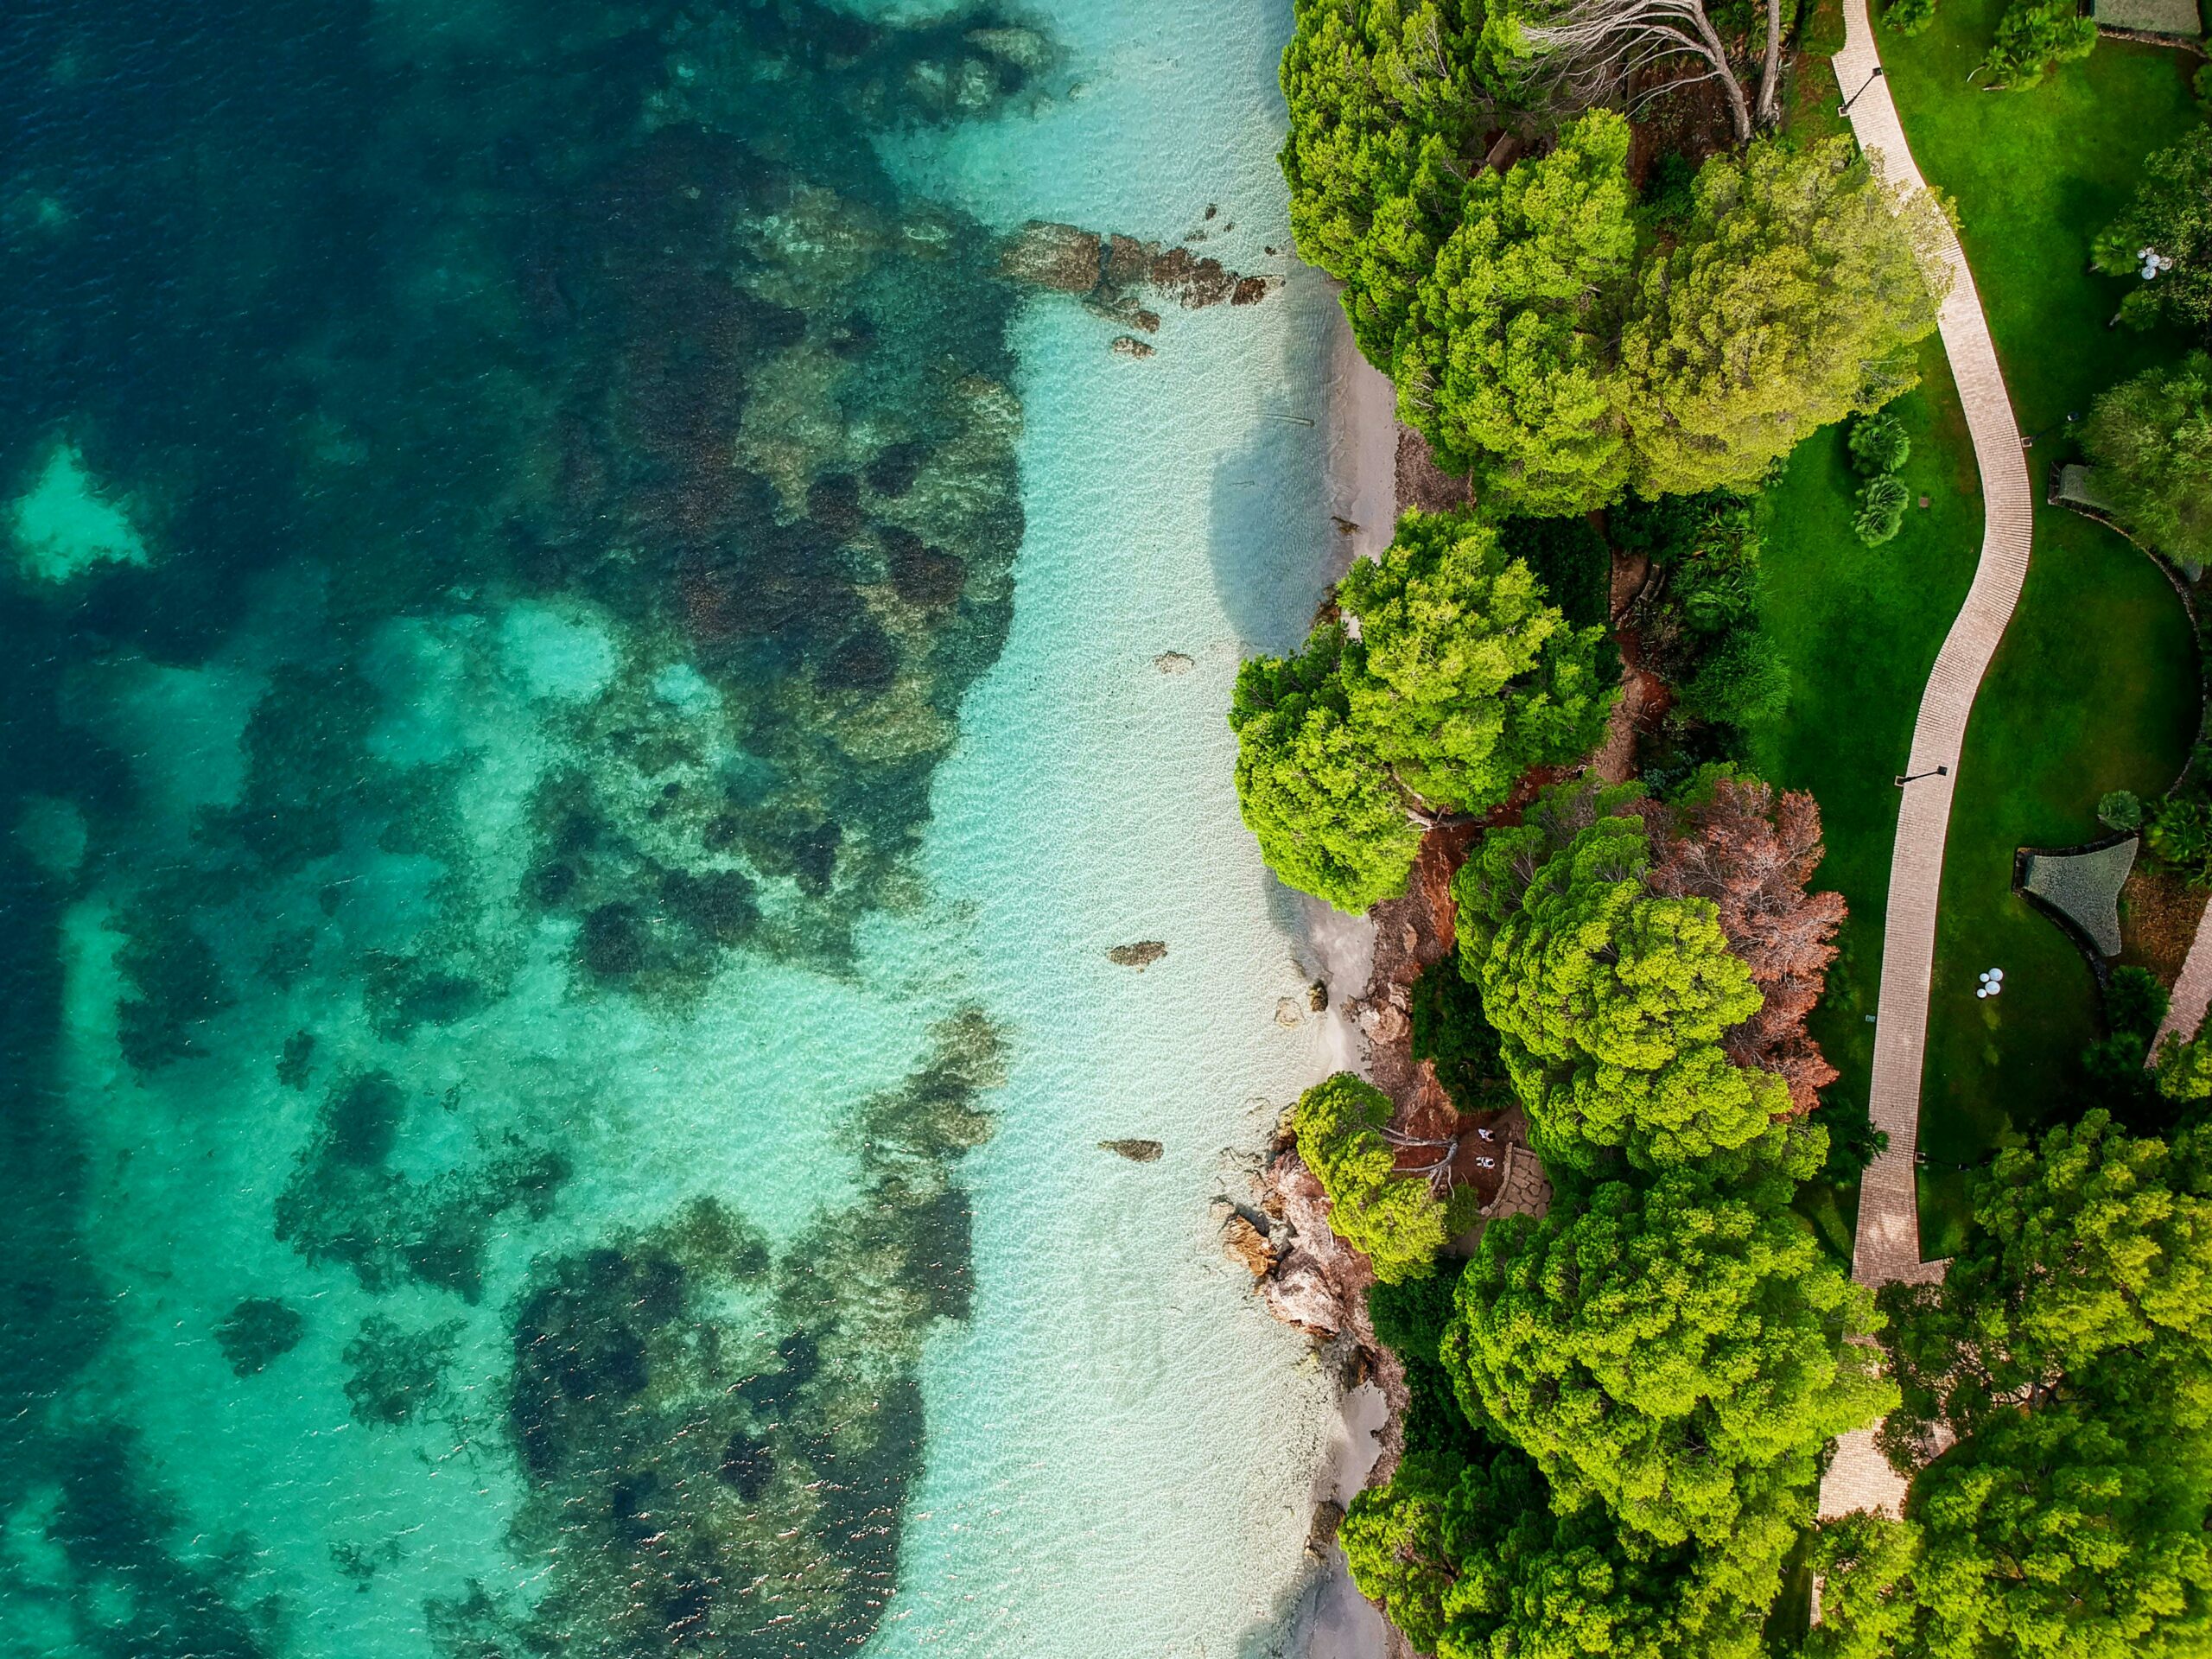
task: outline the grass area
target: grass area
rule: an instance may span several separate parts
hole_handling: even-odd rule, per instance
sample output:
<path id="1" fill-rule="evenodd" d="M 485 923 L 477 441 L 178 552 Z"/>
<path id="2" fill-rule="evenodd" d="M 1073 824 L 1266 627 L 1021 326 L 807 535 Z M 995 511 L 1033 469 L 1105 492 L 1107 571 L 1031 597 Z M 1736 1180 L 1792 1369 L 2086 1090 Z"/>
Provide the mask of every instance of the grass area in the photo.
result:
<path id="1" fill-rule="evenodd" d="M 2184 762 L 2196 723 L 2194 651 L 2185 613 L 2153 563 L 2101 526 L 2063 511 L 2039 512 L 2027 589 L 1976 703 L 1960 772 L 1942 887 L 1922 1114 L 1923 1252 L 1931 1258 L 1955 1252 L 1961 1241 L 1971 1173 L 2004 1130 L 2068 1117 L 2079 1052 L 2101 1031 L 2094 976 L 2075 945 L 2011 890 L 2013 849 L 2021 845 L 2063 847 L 2101 835 L 2094 808 L 2103 791 L 2126 787 L 2149 798 L 2164 791 Z M 2005 995 L 1986 1001 L 1974 996 L 1980 970 L 1993 965 L 2005 969 Z"/>
<path id="2" fill-rule="evenodd" d="M 1827 855 L 1816 881 L 1844 894 L 1851 912 L 1812 1031 L 1841 1074 L 1830 1096 L 1862 1104 L 1867 1097 L 1885 909 L 1899 793 L 1891 780 L 1905 762 L 1922 690 L 1976 567 L 1982 524 L 1980 485 L 1961 406 L 1939 340 L 1923 346 L 1920 387 L 1893 405 L 1913 442 L 1904 480 L 1930 506 L 1911 511 L 1899 536 L 1880 547 L 1866 547 L 1850 528 L 1857 486 L 1840 426 L 1814 435 L 1792 454 L 1781 481 L 1768 491 L 1761 615 L 1792 667 L 1792 696 L 1780 721 L 1751 735 L 1751 754 L 1759 773 L 1783 787 L 1811 790 L 1822 807 Z M 1828 1242 L 1849 1257 L 1856 1194 L 1815 1185 L 1806 1189 L 1804 1208 Z"/>
<path id="3" fill-rule="evenodd" d="M 1974 705 L 1953 810 L 1942 894 L 1922 1119 L 1923 1251 L 1933 1257 L 1955 1249 L 1963 1233 L 1967 1174 L 2002 1130 L 2065 1115 L 2076 1054 L 2098 1029 L 2094 978 L 2066 938 L 2010 891 L 2012 855 L 2018 845 L 2064 846 L 2095 836 L 2094 802 L 2108 788 L 2159 794 L 2180 768 L 2196 724 L 2197 672 L 2185 614 L 2158 569 L 2113 533 L 2064 511 L 2037 508 L 2033 561 L 2023 601 Z M 1879 31 L 1887 74 L 1923 175 L 1956 201 L 1964 243 L 2022 429 L 2035 437 L 2031 471 L 2038 499 L 2045 467 L 2065 454 L 2069 422 L 2104 387 L 2178 350 L 2177 338 L 2105 329 L 2125 288 L 2087 269 L 2088 242 L 2130 197 L 2148 154 L 2176 142 L 2198 120 L 2181 54 L 2109 41 L 2029 92 L 1983 93 L 1966 79 L 1986 52 L 2005 0 L 1944 0 L 1935 26 L 1916 39 Z M 1974 997 L 1980 969 L 2005 966 L 2006 994 L 1993 1001 Z"/>

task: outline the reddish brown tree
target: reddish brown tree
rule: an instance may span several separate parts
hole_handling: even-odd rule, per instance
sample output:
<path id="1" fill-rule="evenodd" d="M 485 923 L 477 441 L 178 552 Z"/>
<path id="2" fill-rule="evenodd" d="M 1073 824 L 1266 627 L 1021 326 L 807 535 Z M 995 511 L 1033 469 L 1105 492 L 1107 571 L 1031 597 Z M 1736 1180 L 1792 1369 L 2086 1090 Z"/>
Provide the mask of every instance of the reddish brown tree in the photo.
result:
<path id="1" fill-rule="evenodd" d="M 1711 899 L 1732 950 L 1745 961 L 1765 999 L 1759 1012 L 1723 1039 L 1736 1063 L 1777 1072 L 1787 1080 L 1796 1109 L 1808 1112 L 1816 1103 L 1816 1091 L 1837 1077 L 1803 1023 L 1823 990 L 1826 970 L 1837 954 L 1833 939 L 1847 911 L 1840 893 L 1808 892 L 1806 885 L 1824 855 L 1818 804 L 1808 791 L 1780 791 L 1757 779 L 1724 779 L 1700 803 L 1676 810 L 1653 804 L 1644 810 L 1653 830 L 1654 864 L 1649 883 L 1657 893 Z"/>

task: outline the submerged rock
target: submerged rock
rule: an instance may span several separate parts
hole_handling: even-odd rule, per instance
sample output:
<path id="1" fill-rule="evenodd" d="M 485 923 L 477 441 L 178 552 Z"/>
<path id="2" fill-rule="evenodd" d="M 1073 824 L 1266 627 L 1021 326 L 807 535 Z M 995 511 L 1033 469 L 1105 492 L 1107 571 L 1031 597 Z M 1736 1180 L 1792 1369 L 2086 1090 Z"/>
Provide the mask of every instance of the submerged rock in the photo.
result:
<path id="1" fill-rule="evenodd" d="M 1116 233 L 1109 238 L 1103 281 L 1109 286 L 1119 289 L 1134 286 L 1147 279 L 1154 247 L 1122 234 Z"/>
<path id="2" fill-rule="evenodd" d="M 1163 941 L 1146 940 L 1112 947 L 1107 953 L 1109 961 L 1116 965 L 1132 968 L 1140 972 L 1166 957 L 1168 948 Z"/>
<path id="3" fill-rule="evenodd" d="M 1012 26 L 973 29 L 965 35 L 967 42 L 1033 75 L 1051 67 L 1054 54 L 1051 41 L 1033 29 Z"/>
<path id="4" fill-rule="evenodd" d="M 1138 359 L 1147 359 L 1155 355 L 1155 347 L 1130 335 L 1124 334 L 1116 337 L 1111 341 L 1109 349 L 1116 353 Z"/>
<path id="5" fill-rule="evenodd" d="M 243 1377 L 259 1373 L 276 1359 L 296 1347 L 303 1334 L 305 1320 L 300 1313 L 278 1299 L 257 1297 L 242 1300 L 215 1329 L 216 1340 L 235 1375 Z"/>
<path id="6" fill-rule="evenodd" d="M 1097 1144 L 1100 1149 L 1109 1151 L 1133 1162 L 1147 1163 L 1158 1161 L 1163 1154 L 1164 1149 L 1162 1143 L 1155 1140 L 1126 1138 L 1101 1141 Z"/>
<path id="7" fill-rule="evenodd" d="M 1000 269 L 1011 281 L 1074 295 L 1088 294 L 1100 283 L 1104 245 L 1099 235 L 1069 225 L 1033 219 L 1025 225 L 1003 245 Z"/>
<path id="8" fill-rule="evenodd" d="M 422 1419 L 446 1403 L 445 1376 L 466 1322 L 455 1319 L 412 1332 L 378 1314 L 365 1318 L 356 1337 L 347 1344 L 341 1357 L 352 1373 L 343 1388 L 353 1419 L 365 1426 L 394 1427 Z"/>
<path id="9" fill-rule="evenodd" d="M 1161 674 L 1172 676 L 1180 675 L 1187 672 L 1195 666 L 1195 660 L 1185 653 L 1172 651 L 1160 654 L 1154 658 L 1154 665 Z"/>
<path id="10" fill-rule="evenodd" d="M 1153 286 L 1173 295 L 1185 309 L 1203 308 L 1232 297 L 1240 280 L 1236 274 L 1229 270 L 1217 259 L 1195 257 L 1185 249 L 1178 247 L 1161 253 L 1153 259 L 1147 277 Z"/>
<path id="11" fill-rule="evenodd" d="M 1279 283 L 1279 277 L 1241 275 L 1214 257 L 1194 255 L 1187 246 L 1167 247 L 1116 233 L 1103 237 L 1075 226 L 1032 219 L 1001 245 L 1001 273 L 1017 284 L 1078 296 L 1093 314 L 1147 334 L 1158 332 L 1161 319 L 1136 299 L 1137 290 L 1147 288 L 1173 297 L 1184 309 L 1198 309 L 1225 302 L 1239 307 L 1258 303 Z M 1126 338 L 1114 341 L 1115 350 L 1142 357 L 1141 342 Z"/>

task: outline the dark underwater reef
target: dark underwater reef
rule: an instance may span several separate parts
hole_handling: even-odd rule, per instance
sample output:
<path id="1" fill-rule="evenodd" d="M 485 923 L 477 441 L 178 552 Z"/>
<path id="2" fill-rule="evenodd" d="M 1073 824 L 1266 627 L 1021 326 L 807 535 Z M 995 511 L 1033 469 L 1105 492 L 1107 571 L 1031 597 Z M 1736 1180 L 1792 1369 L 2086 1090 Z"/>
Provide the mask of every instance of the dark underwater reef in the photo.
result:
<path id="1" fill-rule="evenodd" d="M 1001 1039 L 976 1013 L 941 1027 L 913 1077 L 863 1108 L 860 1193 L 781 1255 L 714 1197 L 539 1258 L 519 1287 L 488 1277 L 486 1239 L 553 1217 L 575 1171 L 560 1134 L 486 1093 L 429 1094 L 410 1048 L 516 995 L 514 937 L 556 920 L 570 930 L 569 995 L 625 999 L 679 1033 L 718 970 L 746 951 L 845 972 L 863 915 L 920 902 L 912 861 L 963 693 L 1002 647 L 1021 525 L 1007 322 L 1020 297 L 981 225 L 898 191 L 868 142 L 885 127 L 984 118 L 1050 91 L 1050 43 L 988 7 L 927 28 L 879 28 L 801 1 L 626 7 L 553 0 L 470 13 L 345 0 L 32 5 L 0 29 L 0 92 L 19 113 L 0 172 L 0 489 L 16 495 L 60 442 L 132 505 L 154 558 L 53 588 L 0 576 L 1 788 L 67 802 L 88 832 L 73 869 L 36 871 L 11 841 L 0 855 L 7 1155 L 1 1158 L 0 1516 L 54 1544 L 59 1580 L 24 1586 L 87 1653 L 245 1658 L 293 1649 L 295 1608 L 258 1573 L 251 1537 L 194 1543 L 128 1423 L 84 1404 L 123 1269 L 90 1256 L 78 1216 L 88 1173 L 55 1064 L 61 906 L 95 893 L 110 902 L 121 1056 L 133 1078 L 181 1103 L 214 1051 L 254 1041 L 314 1124 L 270 1185 L 270 1231 L 362 1306 L 434 1294 L 455 1313 L 346 1315 L 344 1412 L 361 1434 L 461 1432 L 520 1480 L 513 1548 L 554 1565 L 537 1601 L 512 1605 L 482 1586 L 423 1611 L 434 1647 L 451 1655 L 842 1652 L 865 1643 L 893 1586 L 902 1507 L 923 1448 L 917 1362 L 925 1332 L 968 1311 L 969 1217 L 957 1160 L 987 1134 Z M 537 781 L 512 858 L 489 858 L 467 834 L 473 758 L 396 761 L 376 739 L 394 712 L 373 654 L 395 619 L 459 638 L 532 601 L 607 619 L 615 662 L 603 693 L 543 717 L 566 760 Z M 111 664 L 219 665 L 245 652 L 261 663 L 236 797 L 174 823 L 99 708 Z M 241 1389 L 276 1388 L 304 1329 L 339 1315 L 242 1284 L 209 1339 Z M 464 1422 L 446 1377 L 470 1306 L 502 1310 L 514 1349 L 501 1407 Z M 365 915 L 355 874 L 380 858 L 430 868 L 419 925 Z M 464 1128 L 437 1169 L 406 1154 L 450 1114 Z M 336 1022 L 373 1033 L 375 1066 L 337 1060 Z M 712 696 L 672 701 L 653 676 L 687 663 Z M 346 1545 L 339 1575 L 372 1590 L 379 1557 Z"/>

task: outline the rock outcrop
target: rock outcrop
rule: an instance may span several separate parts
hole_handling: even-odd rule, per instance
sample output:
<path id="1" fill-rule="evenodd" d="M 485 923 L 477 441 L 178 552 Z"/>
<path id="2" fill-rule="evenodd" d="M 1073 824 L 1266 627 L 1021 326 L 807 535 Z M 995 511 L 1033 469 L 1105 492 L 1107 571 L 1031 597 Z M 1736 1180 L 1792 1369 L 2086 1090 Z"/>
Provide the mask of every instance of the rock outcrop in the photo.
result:
<path id="1" fill-rule="evenodd" d="M 1223 1237 L 1225 1254 L 1252 1274 L 1255 1281 L 1266 1280 L 1278 1265 L 1278 1258 L 1267 1236 L 1252 1221 L 1241 1213 L 1232 1213 L 1224 1224 Z"/>
<path id="2" fill-rule="evenodd" d="M 1278 276 L 1239 274 L 1212 257 L 1195 255 L 1186 246 L 1166 247 L 1116 233 L 1107 236 L 1071 225 L 1033 219 L 1007 239 L 1001 251 L 1000 271 L 1015 284 L 1078 296 L 1094 314 L 1143 334 L 1157 333 L 1161 318 L 1141 302 L 1140 295 L 1156 294 L 1188 310 L 1218 305 L 1246 306 L 1260 302 L 1281 282 Z M 1112 349 L 1134 357 L 1150 355 L 1150 348 L 1130 334 L 1114 340 Z"/>

